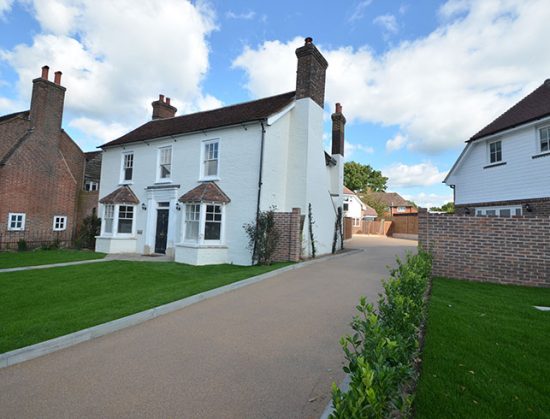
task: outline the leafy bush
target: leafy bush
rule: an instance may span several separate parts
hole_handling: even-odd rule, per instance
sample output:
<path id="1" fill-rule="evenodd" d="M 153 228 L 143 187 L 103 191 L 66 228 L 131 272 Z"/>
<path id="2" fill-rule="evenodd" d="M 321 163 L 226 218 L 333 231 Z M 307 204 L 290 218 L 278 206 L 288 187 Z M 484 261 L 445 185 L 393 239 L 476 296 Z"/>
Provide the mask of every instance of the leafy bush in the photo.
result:
<path id="1" fill-rule="evenodd" d="M 22 252 L 27 250 L 28 248 L 27 243 L 24 239 L 20 239 L 17 244 L 18 250 L 18 251 Z"/>
<path id="2" fill-rule="evenodd" d="M 80 225 L 78 236 L 75 241 L 75 247 L 79 249 L 84 248 L 91 249 L 95 249 L 95 237 L 99 235 L 101 226 L 101 220 L 94 214 L 93 214 L 83 219 L 81 226 Z"/>
<path id="3" fill-rule="evenodd" d="M 396 416 L 406 416 L 410 411 L 412 396 L 407 394 L 406 387 L 416 375 L 415 360 L 419 353 L 419 331 L 425 315 L 425 296 L 431 271 L 431 257 L 426 253 L 421 251 L 416 255 L 407 254 L 405 263 L 397 260 L 397 268 L 391 271 L 390 279 L 384 282 L 385 295 L 381 295 L 378 304 L 378 311 L 362 297 L 357 308 L 360 314 L 355 316 L 351 325 L 355 334 L 343 337 L 340 342 L 343 348 L 347 362 L 344 371 L 349 374 L 351 379 L 349 392 L 344 393 L 334 383 L 332 392 L 334 410 L 330 418 L 382 418 Z"/>
<path id="4" fill-rule="evenodd" d="M 274 218 L 274 207 L 269 210 L 259 212 L 255 223 L 248 223 L 243 226 L 249 239 L 248 248 L 253 252 L 253 262 L 262 265 L 270 265 L 279 240 L 279 233 L 276 228 Z"/>

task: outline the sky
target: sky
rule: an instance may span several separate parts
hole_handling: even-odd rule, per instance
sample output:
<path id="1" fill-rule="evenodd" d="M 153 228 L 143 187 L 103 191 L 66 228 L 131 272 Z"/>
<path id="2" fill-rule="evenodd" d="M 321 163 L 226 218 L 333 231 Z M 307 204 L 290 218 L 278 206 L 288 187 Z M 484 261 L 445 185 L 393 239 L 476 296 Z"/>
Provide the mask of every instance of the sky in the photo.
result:
<path id="1" fill-rule="evenodd" d="M 62 84 L 67 88 L 63 126 L 84 151 L 89 151 L 151 120 L 151 103 L 160 93 L 170 97 L 181 115 L 295 90 L 296 50 L 309 35 L 328 62 L 325 108 L 325 147 L 330 147 L 330 115 L 339 101 L 347 118 L 345 159 L 371 165 L 389 178 L 388 189 L 424 207 L 438 206 L 452 200 L 452 190 L 441 183 L 463 148 L 466 140 L 550 77 L 550 52 L 546 45 L 550 35 L 550 2 L 546 0 L 356 0 L 337 2 L 303 1 L 141 0 L 0 0 L 0 115 L 28 109 L 32 85 L 43 65 L 50 65 L 50 72 L 63 71 Z"/>

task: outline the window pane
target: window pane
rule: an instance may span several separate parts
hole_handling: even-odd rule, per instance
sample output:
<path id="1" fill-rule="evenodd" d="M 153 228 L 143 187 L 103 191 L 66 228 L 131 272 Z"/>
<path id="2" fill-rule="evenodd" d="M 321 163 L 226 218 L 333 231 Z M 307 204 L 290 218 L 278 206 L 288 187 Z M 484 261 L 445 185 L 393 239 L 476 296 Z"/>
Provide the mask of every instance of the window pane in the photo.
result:
<path id="1" fill-rule="evenodd" d="M 106 217 L 105 222 L 105 232 L 108 233 L 112 233 L 113 220 L 112 218 L 108 219 Z"/>
<path id="2" fill-rule="evenodd" d="M 132 233 L 133 215 L 134 206 L 123 206 L 122 204 L 119 208 L 118 227 L 118 233 Z"/>
<path id="3" fill-rule="evenodd" d="M 205 240 L 220 240 L 221 224 L 218 222 L 206 222 L 205 225 Z"/>
<path id="4" fill-rule="evenodd" d="M 130 219 L 119 219 L 118 228 L 118 233 L 131 233 L 132 231 L 132 220 Z"/>
<path id="5" fill-rule="evenodd" d="M 503 217 L 510 217 L 511 215 L 511 210 L 509 209 L 501 209 L 500 212 L 500 216 Z"/>
<path id="6" fill-rule="evenodd" d="M 169 164 L 161 164 L 160 168 L 161 172 L 160 177 L 163 178 L 168 178 L 170 177 L 171 169 L 171 165 Z"/>
<path id="7" fill-rule="evenodd" d="M 184 239 L 187 240 L 197 241 L 199 234 L 200 204 L 186 204 L 186 222 L 185 235 Z"/>
<path id="8" fill-rule="evenodd" d="M 205 162 L 205 172 L 206 176 L 213 176 L 217 175 L 217 160 L 209 160 Z"/>
<path id="9" fill-rule="evenodd" d="M 486 215 L 491 216 L 495 216 L 496 214 L 496 210 L 486 210 Z"/>
<path id="10" fill-rule="evenodd" d="M 196 241 L 198 239 L 199 223 L 198 221 L 187 221 L 186 224 L 185 236 L 185 240 L 194 240 Z"/>

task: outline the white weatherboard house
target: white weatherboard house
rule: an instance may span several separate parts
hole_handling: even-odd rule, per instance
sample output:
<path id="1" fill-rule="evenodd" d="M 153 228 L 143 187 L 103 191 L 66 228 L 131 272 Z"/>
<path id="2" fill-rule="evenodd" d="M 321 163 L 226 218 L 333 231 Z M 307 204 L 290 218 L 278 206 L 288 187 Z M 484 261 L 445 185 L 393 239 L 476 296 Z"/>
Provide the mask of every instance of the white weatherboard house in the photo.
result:
<path id="1" fill-rule="evenodd" d="M 444 181 L 448 185 L 454 189 L 456 212 L 460 214 L 484 216 L 501 216 L 508 217 L 517 215 L 532 216 L 550 216 L 550 182 L 548 181 L 550 173 L 550 80 L 546 80 L 543 84 L 472 137 Z"/>
<path id="2" fill-rule="evenodd" d="M 296 91 L 214 110 L 175 117 L 176 110 L 163 95 L 153 103 L 153 120 L 102 146 L 103 156 L 100 190 L 101 235 L 97 237 L 96 250 L 109 253 L 166 253 L 179 262 L 199 265 L 221 263 L 252 264 L 252 256 L 243 224 L 254 222 L 258 211 L 274 208 L 281 213 L 302 215 L 301 234 L 291 233 L 301 238 L 298 246 L 304 256 L 310 255 L 308 207 L 311 203 L 314 237 L 317 254 L 330 253 L 332 246 L 337 210 L 341 206 L 343 178 L 344 118 L 340 111 L 333 114 L 333 133 L 332 156 L 323 150 L 323 112 L 326 68 L 328 63 L 308 37 L 305 45 L 295 50 L 298 57 Z M 285 240 L 280 240 L 280 246 L 286 246 Z"/>

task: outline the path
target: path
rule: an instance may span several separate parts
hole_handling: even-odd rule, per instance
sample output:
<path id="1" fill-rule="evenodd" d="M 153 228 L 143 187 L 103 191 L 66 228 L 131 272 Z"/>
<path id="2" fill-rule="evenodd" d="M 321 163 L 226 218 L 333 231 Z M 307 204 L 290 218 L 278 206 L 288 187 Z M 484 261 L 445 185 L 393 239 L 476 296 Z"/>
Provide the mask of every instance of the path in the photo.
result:
<path id="1" fill-rule="evenodd" d="M 166 417 L 201 418 L 318 418 L 330 398 L 330 386 L 333 381 L 340 382 L 344 376 L 341 367 L 343 356 L 338 342 L 341 335 L 349 331 L 348 326 L 360 295 L 366 295 L 375 301 L 381 289 L 380 278 L 388 276 L 386 266 L 394 264 L 395 256 L 415 248 L 417 242 L 379 237 L 362 237 L 353 240 L 348 247 L 363 247 L 364 252 L 316 263 L 194 305 L 148 322 L 36 359 L 0 370 L 0 417 Z"/>

